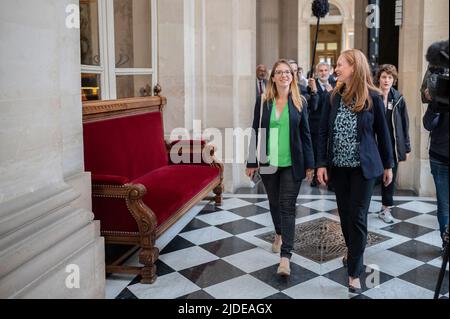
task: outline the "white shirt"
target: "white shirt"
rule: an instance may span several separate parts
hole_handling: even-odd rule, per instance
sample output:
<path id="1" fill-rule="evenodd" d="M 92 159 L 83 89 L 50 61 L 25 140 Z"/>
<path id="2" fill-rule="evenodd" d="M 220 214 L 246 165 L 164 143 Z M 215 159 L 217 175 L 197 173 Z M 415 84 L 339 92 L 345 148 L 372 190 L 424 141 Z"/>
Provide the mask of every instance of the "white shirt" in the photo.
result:
<path id="1" fill-rule="evenodd" d="M 326 92 L 326 88 L 327 84 L 329 84 L 328 80 L 326 83 L 322 83 L 319 79 L 318 83 L 319 81 L 319 84 L 324 92 L 325 90 Z"/>

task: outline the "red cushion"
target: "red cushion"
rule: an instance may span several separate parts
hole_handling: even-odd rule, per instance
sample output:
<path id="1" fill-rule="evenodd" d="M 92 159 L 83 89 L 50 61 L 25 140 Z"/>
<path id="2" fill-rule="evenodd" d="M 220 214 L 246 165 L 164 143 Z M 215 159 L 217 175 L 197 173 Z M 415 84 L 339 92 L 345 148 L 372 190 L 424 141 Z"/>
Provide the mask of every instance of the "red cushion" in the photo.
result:
<path id="1" fill-rule="evenodd" d="M 159 168 L 133 181 L 135 184 L 139 183 L 145 185 L 147 189 L 147 193 L 143 199 L 146 205 L 150 207 L 157 217 L 158 226 L 162 224 L 193 197 L 209 184 L 213 179 L 219 176 L 220 172 L 218 168 L 208 166 L 188 165 L 174 165 Z M 114 231 L 137 232 L 138 230 L 136 222 L 127 208 L 123 199 L 101 198 L 93 197 L 93 211 L 95 215 L 95 219 L 101 220 L 101 227 L 102 231 Z"/>
<path id="2" fill-rule="evenodd" d="M 162 123 L 162 117 L 160 112 L 154 112 L 118 118 L 103 120 L 84 124 L 84 149 L 85 169 L 95 174 L 112 175 L 127 177 L 131 180 L 139 177 L 155 169 L 168 165 L 168 157 L 165 144 Z"/>
<path id="3" fill-rule="evenodd" d="M 100 226 L 102 231 L 113 231 L 134 232 L 138 232 L 137 224 L 135 220 L 131 214 L 126 206 L 126 203 L 124 199 L 106 198 L 92 197 L 92 209 L 94 213 L 94 219 L 101 221 Z"/>
<path id="4" fill-rule="evenodd" d="M 144 201 L 153 211 L 156 215 L 158 220 L 158 225 L 162 224 L 180 208 L 190 200 L 203 189 L 215 178 L 219 176 L 220 172 L 218 168 L 208 166 L 194 165 L 171 165 L 153 171 L 131 182 L 134 183 L 140 183 L 146 186 L 148 192 L 144 197 Z"/>

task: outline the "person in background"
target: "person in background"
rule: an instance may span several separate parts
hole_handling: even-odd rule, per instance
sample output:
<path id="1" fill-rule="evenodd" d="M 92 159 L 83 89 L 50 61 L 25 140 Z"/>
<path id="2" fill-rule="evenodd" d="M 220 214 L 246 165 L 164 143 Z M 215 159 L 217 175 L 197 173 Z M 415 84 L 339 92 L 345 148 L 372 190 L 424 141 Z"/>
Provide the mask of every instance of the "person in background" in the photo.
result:
<path id="1" fill-rule="evenodd" d="M 435 185 L 437 200 L 437 215 L 442 241 L 442 249 L 441 253 L 443 254 L 445 248 L 444 233 L 449 221 L 449 135 L 449 119 L 448 104 L 446 107 L 447 109 L 444 113 L 442 106 L 430 96 L 429 89 L 424 85 L 422 99 L 424 103 L 428 103 L 427 109 L 423 117 L 423 122 L 424 128 L 430 132 L 430 136 L 429 155 L 431 171 Z M 425 77 L 424 82 L 426 84 L 426 78 L 432 73 L 428 73 Z"/>
<path id="2" fill-rule="evenodd" d="M 253 127 L 247 163 L 246 175 L 250 177 L 259 169 L 260 174 L 268 196 L 271 214 L 276 234 L 272 247 L 272 251 L 280 254 L 280 263 L 276 274 L 287 276 L 290 275 L 290 261 L 294 242 L 295 230 L 296 202 L 302 181 L 306 177 L 311 181 L 314 168 L 314 159 L 308 121 L 307 108 L 307 101 L 299 92 L 295 75 L 287 60 L 279 60 L 273 66 L 268 83 L 266 95 L 258 98 L 255 105 L 253 123 Z M 261 134 L 261 158 L 256 158 L 258 134 Z M 268 164 L 264 164 L 261 159 L 268 157 Z M 261 118 L 261 133 L 258 132 Z"/>
<path id="3" fill-rule="evenodd" d="M 256 79 L 257 77 L 256 84 L 256 96 L 257 98 L 263 94 L 265 93 L 266 89 L 268 72 L 266 66 L 262 64 L 261 64 L 256 67 Z"/>
<path id="4" fill-rule="evenodd" d="M 315 161 L 317 161 L 317 148 L 321 115 L 323 107 L 326 102 L 326 99 L 329 98 L 329 93 L 331 93 L 336 86 L 336 82 L 330 78 L 330 66 L 327 62 L 322 62 L 317 64 L 315 70 L 317 79 L 309 79 L 309 86 L 311 89 L 312 94 L 317 94 L 317 103 L 310 105 L 309 114 L 309 120 L 311 135 L 315 157 Z M 318 186 L 317 177 L 317 168 L 315 174 L 310 186 L 314 187 Z"/>
<path id="5" fill-rule="evenodd" d="M 301 94 L 302 95 L 308 100 L 309 100 L 310 96 L 308 92 L 308 90 L 307 85 L 303 85 L 300 80 L 300 78 L 301 72 L 297 62 L 293 59 L 289 59 L 291 60 L 288 60 L 289 64 L 291 67 L 294 73 L 295 78 L 297 82 L 298 87 Z"/>
<path id="6" fill-rule="evenodd" d="M 406 105 L 404 97 L 392 87 L 397 83 L 398 75 L 396 66 L 389 64 L 379 66 L 375 79 L 382 93 L 385 114 L 390 134 L 394 158 L 393 177 L 393 181 L 387 187 L 381 184 L 382 204 L 382 208 L 377 216 L 386 223 L 393 223 L 394 221 L 391 211 L 394 205 L 393 198 L 395 190 L 395 181 L 399 162 L 407 160 L 411 151 L 409 131 L 409 119 Z"/>
<path id="7" fill-rule="evenodd" d="M 302 67 L 298 67 L 298 82 L 302 85 L 306 87 L 308 84 L 308 79 L 305 77 L 303 68 Z"/>
<path id="8" fill-rule="evenodd" d="M 308 86 L 305 86 L 297 82 L 298 87 L 301 94 L 307 100 L 308 106 L 308 113 L 313 109 L 317 109 L 318 98 L 317 91 L 313 92 L 310 85 L 310 82 L 308 82 Z M 290 65 L 294 72 L 296 81 L 299 81 L 300 71 L 298 64 L 295 60 L 292 59 L 288 60 L 288 61 Z M 314 79 L 310 79 L 310 81 L 312 80 Z M 309 119 L 309 114 L 308 117 Z"/>
<path id="9" fill-rule="evenodd" d="M 342 230 L 347 248 L 347 256 L 343 256 L 343 262 L 347 267 L 349 293 L 361 293 L 361 283 L 359 278 L 363 272 L 364 266 L 363 257 L 367 240 L 367 215 L 376 178 L 383 175 L 384 186 L 388 186 L 392 180 L 393 159 L 391 142 L 384 112 L 383 102 L 380 96 L 381 92 L 373 84 L 370 68 L 367 59 L 361 51 L 353 49 L 342 52 L 337 62 L 336 71 L 338 78 L 338 82 L 330 97 L 325 99 L 327 102 L 322 112 L 319 135 L 317 162 L 317 177 L 320 184 L 326 185 L 329 180 L 327 168 L 331 166 L 330 177 L 333 182 Z"/>
<path id="10" fill-rule="evenodd" d="M 330 79 L 335 82 L 337 82 L 337 75 L 335 71 L 335 69 L 332 65 L 330 71 Z"/>

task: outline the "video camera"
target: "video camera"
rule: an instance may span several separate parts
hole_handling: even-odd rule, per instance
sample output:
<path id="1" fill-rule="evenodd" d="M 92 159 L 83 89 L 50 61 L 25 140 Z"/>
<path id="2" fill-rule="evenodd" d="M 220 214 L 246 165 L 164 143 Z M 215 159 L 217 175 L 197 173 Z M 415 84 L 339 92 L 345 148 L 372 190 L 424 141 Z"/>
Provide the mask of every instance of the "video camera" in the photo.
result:
<path id="1" fill-rule="evenodd" d="M 426 58 L 429 63 L 429 67 L 428 68 L 429 74 L 426 80 L 426 86 L 428 89 L 430 95 L 436 103 L 433 106 L 437 112 L 449 112 L 449 40 L 434 43 L 428 48 Z"/>

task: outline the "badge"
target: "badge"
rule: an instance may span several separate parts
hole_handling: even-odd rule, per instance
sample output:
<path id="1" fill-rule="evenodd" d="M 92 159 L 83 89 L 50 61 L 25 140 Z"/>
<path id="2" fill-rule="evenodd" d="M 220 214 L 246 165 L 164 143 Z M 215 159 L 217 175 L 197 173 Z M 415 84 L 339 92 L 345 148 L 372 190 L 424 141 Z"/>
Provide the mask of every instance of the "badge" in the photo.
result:
<path id="1" fill-rule="evenodd" d="M 393 103 L 392 102 L 388 102 L 388 110 L 392 110 L 393 108 Z"/>

